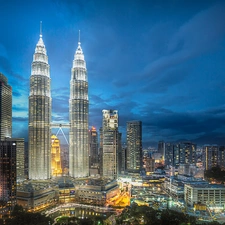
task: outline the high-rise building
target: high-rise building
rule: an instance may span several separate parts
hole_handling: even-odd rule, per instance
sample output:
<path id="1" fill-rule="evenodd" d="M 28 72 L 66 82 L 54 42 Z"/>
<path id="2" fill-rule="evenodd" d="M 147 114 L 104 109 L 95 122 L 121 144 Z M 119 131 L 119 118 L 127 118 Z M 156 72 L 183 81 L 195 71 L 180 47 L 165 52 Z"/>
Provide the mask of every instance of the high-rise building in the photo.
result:
<path id="1" fill-rule="evenodd" d="M 118 174 L 123 174 L 121 173 L 125 170 L 121 169 L 123 168 L 123 163 L 122 159 L 123 155 L 122 148 L 122 133 L 118 133 Z"/>
<path id="2" fill-rule="evenodd" d="M 131 172 L 137 172 L 141 170 L 143 166 L 142 151 L 142 122 L 140 121 L 128 121 L 127 124 L 127 170 Z"/>
<path id="3" fill-rule="evenodd" d="M 163 141 L 159 141 L 158 144 L 158 153 L 160 153 L 163 161 L 165 158 L 165 142 Z"/>
<path id="4" fill-rule="evenodd" d="M 102 159 L 101 160 L 102 164 L 102 168 L 101 172 L 102 172 L 101 176 L 106 177 L 104 178 L 116 179 L 118 175 L 118 139 L 119 134 L 118 129 L 118 111 L 116 110 L 102 110 L 103 114 L 102 135 L 102 140 L 99 142 L 102 142 L 102 150 L 101 155 Z"/>
<path id="5" fill-rule="evenodd" d="M 180 164 L 195 164 L 196 162 L 196 148 L 197 150 L 196 144 L 189 142 L 182 142 L 180 143 L 173 143 L 175 144 L 170 143 L 166 143 L 165 146 L 165 164 L 166 166 L 170 166 L 178 168 Z"/>
<path id="6" fill-rule="evenodd" d="M 60 141 L 57 137 L 56 135 L 52 135 L 51 138 L 51 175 L 55 177 L 56 176 L 61 176 L 62 174 L 61 158 L 60 151 L 61 153 L 60 148 Z"/>
<path id="7" fill-rule="evenodd" d="M 25 173 L 25 147 L 24 138 L 9 138 L 5 140 L 11 143 L 11 144 L 16 146 L 16 179 L 17 183 L 23 182 L 26 178 Z"/>
<path id="8" fill-rule="evenodd" d="M 174 156 L 173 151 L 173 144 L 168 142 L 169 143 L 165 143 L 165 165 L 168 166 L 174 166 L 174 161 L 173 154 Z"/>
<path id="9" fill-rule="evenodd" d="M 17 143 L 14 141 L 6 140 L 4 141 L 0 141 L 0 200 L 2 205 L 7 205 L 8 207 L 7 211 L 11 211 L 11 210 L 16 203 L 16 190 L 17 170 L 17 165 L 16 161 L 17 151 Z"/>
<path id="10" fill-rule="evenodd" d="M 225 167 L 225 146 L 220 146 L 219 149 L 219 158 L 218 156 L 219 163 L 218 163 L 222 170 L 223 169 L 224 171 Z"/>
<path id="11" fill-rule="evenodd" d="M 7 83 L 8 81 L 6 77 L 1 73 L 0 74 L 0 140 L 4 140 L 7 137 L 11 137 L 12 133 L 12 92 L 11 85 L 10 87 Z"/>
<path id="12" fill-rule="evenodd" d="M 51 104 L 50 81 L 50 67 L 48 63 L 48 58 L 45 46 L 42 37 L 41 33 L 39 40 L 36 46 L 32 64 L 30 80 L 29 107 L 29 178 L 37 180 L 38 179 L 47 179 L 51 177 L 51 129 L 50 125 L 51 121 Z"/>
<path id="13" fill-rule="evenodd" d="M 219 146 L 217 145 L 204 145 L 203 148 L 203 156 L 204 160 L 203 160 L 206 171 L 207 170 L 212 169 L 210 168 L 214 167 L 218 165 Z"/>
<path id="14" fill-rule="evenodd" d="M 98 134 L 95 127 L 93 125 L 89 131 L 89 159 L 90 167 L 95 165 L 99 163 L 98 145 Z"/>
<path id="15" fill-rule="evenodd" d="M 180 148 L 180 153 L 179 151 L 180 157 L 179 155 L 180 160 L 180 164 L 195 164 L 196 162 L 196 148 L 197 150 L 196 144 L 189 142 L 183 142 L 179 144 Z"/>
<path id="16" fill-rule="evenodd" d="M 88 84 L 86 64 L 80 42 L 79 40 L 77 49 L 74 56 L 73 65 L 71 70 L 70 91 L 69 110 L 70 128 L 69 139 L 70 143 L 69 156 L 69 173 L 71 177 L 82 177 L 89 176 L 89 157 L 88 134 L 88 113 L 89 109 L 88 90 Z"/>

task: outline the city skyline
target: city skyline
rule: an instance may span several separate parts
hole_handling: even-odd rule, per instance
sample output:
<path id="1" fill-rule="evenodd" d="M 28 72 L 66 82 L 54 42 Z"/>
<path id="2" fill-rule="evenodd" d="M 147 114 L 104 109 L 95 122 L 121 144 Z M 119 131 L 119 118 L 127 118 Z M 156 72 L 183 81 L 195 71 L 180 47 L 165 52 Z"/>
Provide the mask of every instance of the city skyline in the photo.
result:
<path id="1" fill-rule="evenodd" d="M 23 137 L 28 141 L 28 109 L 29 81 L 33 51 L 38 40 L 40 30 L 39 25 L 43 21 L 43 38 L 48 54 L 51 73 L 52 101 L 52 122 L 61 123 L 69 123 L 69 88 L 73 55 L 77 47 L 78 37 L 78 30 L 81 30 L 81 41 L 87 65 L 89 90 L 89 128 L 94 125 L 98 130 L 102 124 L 102 109 L 117 109 L 119 116 L 119 131 L 123 133 L 122 138 L 125 142 L 126 122 L 132 120 L 141 120 L 143 127 L 143 147 L 155 144 L 160 140 L 169 141 L 175 141 L 187 139 L 198 144 L 224 144 L 225 131 L 225 94 L 224 90 L 225 78 L 224 74 L 225 68 L 225 4 L 221 1 L 156 1 L 102 1 L 45 1 L 36 2 L 24 1 L 20 3 L 13 1 L 4 2 L 0 10 L 2 17 L 1 23 L 3 34 L 0 39 L 0 72 L 6 76 L 13 92 L 13 137 Z"/>

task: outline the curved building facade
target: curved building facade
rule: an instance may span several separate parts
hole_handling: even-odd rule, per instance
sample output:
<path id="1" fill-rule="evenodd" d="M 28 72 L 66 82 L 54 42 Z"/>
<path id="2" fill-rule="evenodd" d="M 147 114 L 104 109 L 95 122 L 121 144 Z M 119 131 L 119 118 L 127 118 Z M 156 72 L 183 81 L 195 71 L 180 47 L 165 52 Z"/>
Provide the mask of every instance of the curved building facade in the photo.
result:
<path id="1" fill-rule="evenodd" d="M 43 179 L 47 179 L 51 177 L 51 131 L 50 127 L 51 117 L 51 105 L 50 82 L 50 67 L 48 63 L 48 58 L 45 46 L 41 34 L 39 40 L 36 46 L 32 64 L 30 80 L 29 107 L 29 178 L 34 180 Z"/>
<path id="2" fill-rule="evenodd" d="M 8 80 L 1 72 L 0 75 L 0 140 L 4 142 L 5 138 L 11 138 L 12 134 L 12 89 L 10 85 L 8 84 Z"/>
<path id="3" fill-rule="evenodd" d="M 69 137 L 70 141 L 69 148 L 69 173 L 71 177 L 82 177 L 89 176 L 89 159 L 88 136 L 88 113 L 89 109 L 88 90 L 88 84 L 86 64 L 80 42 L 78 42 L 78 47 L 75 53 L 73 62 L 73 66 L 71 70 L 70 91 L 69 109 L 70 129 Z"/>

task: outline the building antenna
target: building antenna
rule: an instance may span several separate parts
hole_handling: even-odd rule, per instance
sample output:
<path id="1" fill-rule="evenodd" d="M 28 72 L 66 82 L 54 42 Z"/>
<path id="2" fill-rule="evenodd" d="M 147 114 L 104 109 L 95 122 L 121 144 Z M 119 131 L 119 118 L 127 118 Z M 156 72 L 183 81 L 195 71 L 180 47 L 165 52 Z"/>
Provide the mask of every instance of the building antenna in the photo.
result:
<path id="1" fill-rule="evenodd" d="M 78 44 L 80 45 L 81 44 L 80 41 L 80 31 L 79 29 L 78 40 Z"/>
<path id="2" fill-rule="evenodd" d="M 42 37 L 42 21 L 40 21 L 40 37 Z"/>

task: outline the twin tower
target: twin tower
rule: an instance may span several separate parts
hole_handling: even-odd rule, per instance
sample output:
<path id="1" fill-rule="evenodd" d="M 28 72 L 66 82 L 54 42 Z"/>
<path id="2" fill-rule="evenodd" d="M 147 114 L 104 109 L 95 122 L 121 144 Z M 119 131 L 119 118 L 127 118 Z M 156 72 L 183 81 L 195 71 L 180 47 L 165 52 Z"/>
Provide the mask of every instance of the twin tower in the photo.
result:
<path id="1" fill-rule="evenodd" d="M 51 178 L 51 128 L 55 125 L 51 123 L 52 100 L 51 95 L 50 72 L 50 67 L 48 63 L 48 58 L 46 49 L 42 37 L 41 33 L 39 40 L 36 46 L 32 64 L 30 80 L 29 107 L 29 179 L 38 180 L 48 179 Z M 69 175 L 72 177 L 85 177 L 89 175 L 89 164 L 88 141 L 88 114 L 89 110 L 88 89 L 88 85 L 86 63 L 84 59 L 84 55 L 79 40 L 77 49 L 74 56 L 73 65 L 71 71 L 70 89 L 69 110 L 69 124 L 66 125 L 70 128 L 69 135 Z"/>

